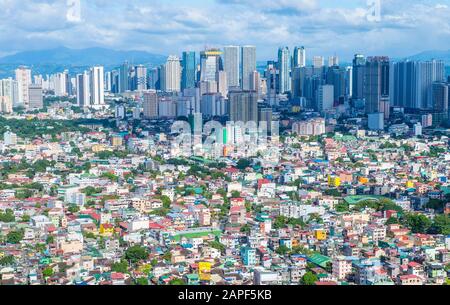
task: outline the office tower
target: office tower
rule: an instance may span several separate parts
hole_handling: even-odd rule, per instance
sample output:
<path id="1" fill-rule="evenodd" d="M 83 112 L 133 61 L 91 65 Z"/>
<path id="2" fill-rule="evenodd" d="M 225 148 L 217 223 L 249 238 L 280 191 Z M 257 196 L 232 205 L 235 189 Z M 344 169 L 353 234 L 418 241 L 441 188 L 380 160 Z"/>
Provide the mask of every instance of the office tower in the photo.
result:
<path id="1" fill-rule="evenodd" d="M 251 86 L 251 81 L 252 73 L 257 70 L 256 69 L 256 47 L 254 46 L 244 46 L 242 47 L 241 58 L 241 88 L 244 90 L 250 90 Z"/>
<path id="2" fill-rule="evenodd" d="M 122 64 L 119 69 L 119 88 L 118 92 L 121 93 L 123 93 L 130 90 L 129 85 L 129 72 L 130 68 L 128 62 L 126 62 Z"/>
<path id="3" fill-rule="evenodd" d="M 7 97 L 9 101 L 12 105 L 13 107 L 17 105 L 18 105 L 19 97 L 18 86 L 18 82 L 11 78 L 6 79 L 0 80 L 0 96 Z"/>
<path id="4" fill-rule="evenodd" d="M 432 86 L 433 82 L 441 82 L 445 81 L 445 69 L 443 61 L 429 61 L 425 62 L 413 61 L 404 61 L 402 62 L 397 62 L 392 65 L 391 94 L 391 103 L 396 106 L 415 109 L 425 109 L 432 108 Z"/>
<path id="5" fill-rule="evenodd" d="M 222 96 L 226 98 L 228 94 L 228 88 L 227 73 L 224 71 L 218 71 L 216 74 L 217 90 Z"/>
<path id="6" fill-rule="evenodd" d="M 306 65 L 306 51 L 304 47 L 303 46 L 301 47 L 296 47 L 294 48 L 293 59 L 293 65 L 292 63 L 293 68 L 300 67 L 305 67 Z"/>
<path id="7" fill-rule="evenodd" d="M 377 113 L 369 113 L 368 116 L 368 128 L 371 130 L 383 130 L 384 128 L 384 114 L 380 112 L 375 112 Z"/>
<path id="8" fill-rule="evenodd" d="M 76 85 L 77 101 L 77 105 L 81 107 L 86 107 L 90 105 L 90 74 L 86 71 L 82 74 L 77 74 L 76 79 Z"/>
<path id="9" fill-rule="evenodd" d="M 320 85 L 318 89 L 317 98 L 317 111 L 322 112 L 328 111 L 332 109 L 333 109 L 334 101 L 334 86 L 332 85 Z"/>
<path id="10" fill-rule="evenodd" d="M 172 118 L 176 117 L 177 112 L 176 110 L 177 102 L 176 98 L 174 101 L 173 97 L 162 97 L 158 99 L 158 117 L 163 118 Z"/>
<path id="11" fill-rule="evenodd" d="M 104 75 L 105 82 L 105 86 L 104 84 L 105 90 L 105 92 L 111 92 L 112 88 L 112 82 L 113 84 L 112 77 L 112 72 L 108 71 L 110 72 L 105 72 L 105 77 Z"/>
<path id="12" fill-rule="evenodd" d="M 282 94 L 291 91 L 291 87 L 290 68 L 291 67 L 290 60 L 290 52 L 288 47 L 282 47 L 284 48 L 279 48 L 278 53 L 278 59 L 279 79 L 280 77 L 279 86 L 279 92 Z"/>
<path id="13" fill-rule="evenodd" d="M 134 82 L 133 80 L 134 85 L 134 89 L 141 92 L 147 89 L 147 69 L 146 67 L 142 65 L 139 65 L 134 67 Z"/>
<path id="14" fill-rule="evenodd" d="M 44 105 L 43 104 L 43 93 L 42 86 L 40 85 L 32 84 L 30 85 L 29 86 L 29 109 L 42 109 Z"/>
<path id="15" fill-rule="evenodd" d="M 317 69 L 319 68 L 323 68 L 325 64 L 324 63 L 324 58 L 321 56 L 314 56 L 313 59 L 313 67 Z"/>
<path id="16" fill-rule="evenodd" d="M 272 129 L 272 125 L 273 113 L 272 108 L 268 107 L 264 107 L 259 109 L 259 117 L 258 115 L 259 122 L 265 122 L 268 134 L 269 133 L 270 133 Z"/>
<path id="17" fill-rule="evenodd" d="M 148 89 L 159 90 L 160 90 L 160 88 L 159 83 L 160 85 L 159 78 L 159 69 L 157 68 L 152 68 L 154 69 L 150 69 L 148 75 Z"/>
<path id="18" fill-rule="evenodd" d="M 181 68 L 180 59 L 176 56 L 169 56 L 162 70 L 164 70 L 163 77 L 164 82 L 163 91 L 170 92 L 179 92 L 181 87 Z"/>
<path id="19" fill-rule="evenodd" d="M 120 81 L 120 71 L 116 70 L 112 70 L 111 73 L 111 93 L 119 93 Z"/>
<path id="20" fill-rule="evenodd" d="M 256 91 L 258 95 L 258 99 L 261 95 L 260 80 L 260 75 L 258 71 L 253 71 L 250 75 L 250 90 L 252 91 Z"/>
<path id="21" fill-rule="evenodd" d="M 330 56 L 328 59 L 328 67 L 332 67 L 339 66 L 339 58 L 336 56 Z"/>
<path id="22" fill-rule="evenodd" d="M 380 112 L 385 114 L 385 116 L 389 116 L 389 69 L 390 65 L 389 58 L 377 56 L 378 57 L 368 57 L 366 63 L 364 82 L 364 95 L 365 99 L 366 113 L 376 113 Z"/>
<path id="23" fill-rule="evenodd" d="M 190 113 L 199 113 L 200 111 L 201 96 L 201 92 L 200 88 L 188 88 L 183 90 L 183 97 L 189 98 L 191 101 L 191 105 L 192 109 L 190 109 Z"/>
<path id="24" fill-rule="evenodd" d="M 230 121 L 235 122 L 241 121 L 245 123 L 251 121 L 257 123 L 258 117 L 258 110 L 257 103 L 258 97 L 256 91 L 246 91 L 241 90 L 237 91 L 230 91 L 229 94 L 230 120 Z"/>
<path id="25" fill-rule="evenodd" d="M 241 51 L 239 46 L 224 46 L 224 71 L 226 72 L 228 85 L 230 87 L 240 87 L 240 68 L 241 54 L 240 56 Z"/>
<path id="26" fill-rule="evenodd" d="M 28 87 L 32 82 L 31 77 L 31 70 L 25 67 L 22 66 L 15 70 L 15 80 L 17 81 L 18 89 L 18 105 L 25 106 L 23 107 L 28 108 L 29 99 L 28 92 L 29 94 Z"/>
<path id="27" fill-rule="evenodd" d="M 422 126 L 420 122 L 417 122 L 417 123 L 413 125 L 413 135 L 416 136 L 421 136 L 422 134 Z"/>
<path id="28" fill-rule="evenodd" d="M 157 118 L 158 116 L 158 97 L 156 91 L 150 91 L 148 92 L 144 92 L 143 97 L 143 113 L 145 118 Z"/>
<path id="29" fill-rule="evenodd" d="M 295 98 L 302 97 L 302 81 L 304 78 L 305 68 L 303 67 L 299 67 L 299 66 L 293 68 L 291 78 L 292 78 L 292 82 L 291 89 L 292 98 Z"/>
<path id="30" fill-rule="evenodd" d="M 328 69 L 326 73 L 326 84 L 333 85 L 334 87 L 334 102 L 337 104 L 343 104 L 347 96 L 346 91 L 346 76 L 347 72 L 345 68 L 341 68 L 337 66 L 333 66 L 329 68 Z"/>
<path id="31" fill-rule="evenodd" d="M 182 73 L 181 86 L 181 90 L 183 90 L 187 88 L 194 88 L 196 85 L 196 66 L 197 68 L 196 59 L 196 53 L 194 52 L 183 52 L 182 57 Z"/>
<path id="32" fill-rule="evenodd" d="M 226 113 L 226 108 L 225 99 L 220 95 L 216 93 L 208 93 L 203 95 L 202 94 L 201 103 L 201 112 L 204 116 L 208 117 L 219 116 L 224 116 Z"/>
<path id="33" fill-rule="evenodd" d="M 217 71 L 223 70 L 221 56 L 222 52 L 217 49 L 209 49 L 200 53 L 200 81 L 215 81 Z"/>
<path id="34" fill-rule="evenodd" d="M 350 98 L 352 97 L 353 87 L 353 67 L 351 66 L 347 66 L 345 69 L 345 94 Z"/>
<path id="35" fill-rule="evenodd" d="M 365 72 L 366 60 L 364 56 L 365 55 L 357 54 L 354 57 L 353 61 L 352 82 L 352 99 L 359 100 L 364 98 L 364 82 Z"/>
<path id="36" fill-rule="evenodd" d="M 433 121 L 435 125 L 439 125 L 443 121 L 449 119 L 449 87 L 447 83 L 441 82 L 434 82 L 432 85 L 432 99 L 433 117 Z"/>
<path id="37" fill-rule="evenodd" d="M 90 73 L 90 106 L 96 107 L 100 107 L 105 104 L 104 99 L 104 68 L 101 66 L 96 66 L 91 68 Z"/>
<path id="38" fill-rule="evenodd" d="M 274 62 L 269 62 L 268 61 L 267 66 L 265 73 L 266 82 L 267 90 L 267 100 L 268 98 L 270 104 L 276 103 L 276 95 L 279 87 L 278 84 L 278 79 L 279 79 L 278 75 L 279 71 L 278 71 Z"/>

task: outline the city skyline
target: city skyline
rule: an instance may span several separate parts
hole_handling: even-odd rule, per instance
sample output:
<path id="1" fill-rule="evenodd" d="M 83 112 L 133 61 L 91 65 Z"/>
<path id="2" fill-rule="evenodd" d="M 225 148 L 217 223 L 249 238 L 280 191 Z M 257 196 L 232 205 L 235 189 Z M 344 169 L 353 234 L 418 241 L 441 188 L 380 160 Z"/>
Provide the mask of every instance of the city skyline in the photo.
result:
<path id="1" fill-rule="evenodd" d="M 229 1 L 221 0 L 178 2 L 159 1 L 150 5 L 138 0 L 111 4 L 100 0 L 88 2 L 81 0 L 79 13 L 63 1 L 25 1 L 19 6 L 14 1 L 3 1 L 2 5 L 5 9 L 0 14 L 0 25 L 4 30 L 0 42 L 0 57 L 26 50 L 37 50 L 63 46 L 71 48 L 103 47 L 121 50 L 142 50 L 163 55 L 178 54 L 186 50 L 200 51 L 206 46 L 251 44 L 258 48 L 257 61 L 268 60 L 276 57 L 276 49 L 281 46 L 306 46 L 311 56 L 318 55 L 328 56 L 335 54 L 347 62 L 357 53 L 372 55 L 381 54 L 393 57 L 406 57 L 428 50 L 450 50 L 450 30 L 446 17 L 450 12 L 450 8 L 441 0 L 420 0 L 410 1 L 406 4 L 395 1 L 380 1 L 380 12 L 379 19 L 369 14 L 375 9 L 362 0 L 347 1 L 338 4 L 331 1 L 300 0 L 296 1 L 285 0 L 275 5 L 269 1 L 260 2 L 256 5 L 249 1 Z"/>

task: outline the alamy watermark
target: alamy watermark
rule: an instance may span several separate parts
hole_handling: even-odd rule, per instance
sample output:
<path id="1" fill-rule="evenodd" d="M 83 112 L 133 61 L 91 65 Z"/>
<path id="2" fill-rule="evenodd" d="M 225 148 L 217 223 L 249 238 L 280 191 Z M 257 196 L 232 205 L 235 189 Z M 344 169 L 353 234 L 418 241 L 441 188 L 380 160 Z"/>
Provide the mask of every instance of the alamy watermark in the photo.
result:
<path id="1" fill-rule="evenodd" d="M 366 16 L 368 21 L 371 22 L 381 22 L 381 0 L 367 0 L 368 10 L 368 12 Z"/>
<path id="2" fill-rule="evenodd" d="M 80 22 L 81 20 L 81 0 L 66 0 L 67 7 L 66 18 L 69 22 Z"/>
<path id="3" fill-rule="evenodd" d="M 257 122 L 253 121 L 244 122 L 240 121 L 229 121 L 224 125 L 217 121 L 209 121 L 204 124 L 201 115 L 194 115 L 194 122 L 178 121 L 174 122 L 171 127 L 171 133 L 176 135 L 173 139 L 171 145 L 171 155 L 186 157 L 199 156 L 211 159 L 226 157 L 235 157 L 239 158 L 258 157 L 264 162 L 269 163 L 276 164 L 280 161 L 279 140 L 279 121 L 273 121 L 270 122 L 264 121 Z"/>

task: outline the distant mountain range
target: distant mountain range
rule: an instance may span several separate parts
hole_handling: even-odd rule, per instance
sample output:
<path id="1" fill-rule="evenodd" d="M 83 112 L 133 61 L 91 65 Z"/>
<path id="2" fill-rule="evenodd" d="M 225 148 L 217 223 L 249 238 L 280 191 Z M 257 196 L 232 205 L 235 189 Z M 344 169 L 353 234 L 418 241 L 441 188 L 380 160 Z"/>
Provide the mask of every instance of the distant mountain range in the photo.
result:
<path id="1" fill-rule="evenodd" d="M 31 67 L 34 73 L 43 74 L 49 74 L 62 71 L 67 68 L 72 73 L 79 73 L 92 66 L 97 65 L 103 65 L 107 71 L 119 66 L 123 62 L 127 61 L 131 64 L 142 64 L 152 68 L 165 62 L 168 57 L 164 55 L 154 54 L 143 51 L 121 51 L 102 48 L 72 49 L 62 47 L 52 49 L 33 51 L 26 51 L 3 57 L 0 58 L 0 77 L 6 77 L 13 76 L 16 66 L 23 65 Z"/>
<path id="2" fill-rule="evenodd" d="M 445 64 L 446 66 L 450 66 L 450 50 L 432 50 L 428 51 L 425 51 L 412 56 L 406 57 L 406 59 L 413 60 L 422 61 L 435 59 L 438 60 L 442 60 Z"/>
<path id="3" fill-rule="evenodd" d="M 14 75 L 14 70 L 20 65 L 30 66 L 35 74 L 50 74 L 63 71 L 65 69 L 69 69 L 70 73 L 78 73 L 83 71 L 94 65 L 103 65 L 107 71 L 116 68 L 122 63 L 127 61 L 133 64 L 142 64 L 149 67 L 157 66 L 165 62 L 168 57 L 165 55 L 155 54 L 142 51 L 122 51 L 96 47 L 84 49 L 73 49 L 62 47 L 52 49 L 33 51 L 26 51 L 3 57 L 0 57 L 0 78 L 8 77 Z M 446 66 L 447 75 L 450 75 L 450 50 L 445 51 L 431 50 L 407 57 L 402 59 L 419 60 L 428 60 L 435 59 L 444 61 Z M 258 70 L 262 72 L 265 70 L 266 61 L 257 61 Z"/>

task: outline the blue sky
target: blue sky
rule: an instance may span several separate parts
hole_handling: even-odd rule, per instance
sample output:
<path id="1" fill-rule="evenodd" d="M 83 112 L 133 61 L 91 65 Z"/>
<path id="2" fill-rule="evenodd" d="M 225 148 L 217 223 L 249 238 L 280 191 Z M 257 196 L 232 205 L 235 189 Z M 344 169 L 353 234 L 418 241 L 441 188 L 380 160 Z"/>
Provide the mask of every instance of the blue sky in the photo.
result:
<path id="1" fill-rule="evenodd" d="M 380 21 L 372 21 L 367 18 L 369 7 L 366 0 L 179 0 L 114 0 L 81 0 L 81 20 L 67 19 L 68 6 L 67 0 L 0 0 L 0 56 L 24 50 L 49 48 L 61 46 L 80 48 L 99 46 L 124 50 L 142 50 L 162 54 L 178 54 L 185 50 L 200 50 L 207 46 L 220 46 L 230 44 L 252 44 L 257 46 L 258 61 L 275 58 L 278 46 L 305 45 L 309 56 L 317 55 L 328 56 L 336 54 L 346 61 L 355 53 L 370 55 L 386 55 L 397 57 L 412 55 L 427 50 L 450 50 L 450 0 L 381 0 Z"/>

